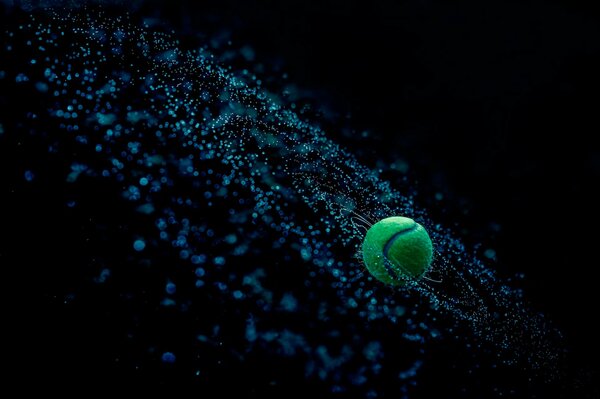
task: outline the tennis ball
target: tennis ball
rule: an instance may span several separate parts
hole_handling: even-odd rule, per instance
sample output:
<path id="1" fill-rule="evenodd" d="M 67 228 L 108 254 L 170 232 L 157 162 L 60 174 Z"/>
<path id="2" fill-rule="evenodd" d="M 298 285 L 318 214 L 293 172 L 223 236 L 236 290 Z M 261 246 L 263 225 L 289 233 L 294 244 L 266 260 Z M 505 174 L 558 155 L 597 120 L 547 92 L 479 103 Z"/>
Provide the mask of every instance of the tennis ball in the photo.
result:
<path id="1" fill-rule="evenodd" d="M 420 278 L 429 268 L 432 260 L 433 250 L 431 239 L 423 226 L 406 217 L 388 217 L 374 224 L 367 232 L 363 242 L 362 249 L 364 263 L 371 274 L 379 280 L 385 283 L 395 285 L 404 285 L 408 280 Z"/>

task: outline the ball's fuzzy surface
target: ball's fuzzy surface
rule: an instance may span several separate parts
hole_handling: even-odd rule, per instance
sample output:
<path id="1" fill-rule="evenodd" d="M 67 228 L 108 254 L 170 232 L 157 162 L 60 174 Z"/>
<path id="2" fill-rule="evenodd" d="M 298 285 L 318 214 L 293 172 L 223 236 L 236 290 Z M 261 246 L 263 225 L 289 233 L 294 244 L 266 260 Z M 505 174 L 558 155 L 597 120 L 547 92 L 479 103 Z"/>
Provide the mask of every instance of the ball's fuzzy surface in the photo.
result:
<path id="1" fill-rule="evenodd" d="M 376 223 L 368 230 L 363 242 L 362 249 L 363 259 L 366 267 L 373 276 L 384 283 L 395 285 L 402 285 L 412 279 L 419 279 L 430 267 L 433 255 L 432 241 L 424 227 L 412 219 L 405 217 L 388 217 Z"/>

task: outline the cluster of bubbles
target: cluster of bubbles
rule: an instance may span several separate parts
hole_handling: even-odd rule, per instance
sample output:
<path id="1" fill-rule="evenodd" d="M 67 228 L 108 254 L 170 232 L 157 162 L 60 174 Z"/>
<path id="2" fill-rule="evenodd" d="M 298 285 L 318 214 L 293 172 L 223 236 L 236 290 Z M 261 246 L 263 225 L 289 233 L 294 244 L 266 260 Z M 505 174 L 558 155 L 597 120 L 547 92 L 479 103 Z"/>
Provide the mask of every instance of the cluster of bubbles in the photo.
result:
<path id="1" fill-rule="evenodd" d="M 203 312 L 191 328 L 197 339 L 197 357 L 213 357 L 215 362 L 235 362 L 258 353 L 303 359 L 303 377 L 327 382 L 331 390 L 364 389 L 369 396 L 377 396 L 377 388 L 367 382 L 393 374 L 400 394 L 408 394 L 425 360 L 429 342 L 470 331 L 476 345 L 498 353 L 499 363 L 525 365 L 548 376 L 557 372 L 559 356 L 557 332 L 547 326 L 543 316 L 528 310 L 521 292 L 506 285 L 443 227 L 428 219 L 426 211 L 415 206 L 414 192 L 399 192 L 376 171 L 361 165 L 353 155 L 325 135 L 312 106 L 288 90 L 267 90 L 268 82 L 255 70 L 226 66 L 209 45 L 188 50 L 174 36 L 122 16 L 107 15 L 98 11 L 35 14 L 4 32 L 3 54 L 16 62 L 1 67 L 0 78 L 44 100 L 44 116 L 31 111 L 26 115 L 32 127 L 41 118 L 54 124 L 35 131 L 47 144 L 48 154 L 60 153 L 72 160 L 63 182 L 75 188 L 81 181 L 109 181 L 121 188 L 119 198 L 130 205 L 138 222 L 127 228 L 128 248 L 127 265 L 95 263 L 95 283 L 108 284 L 128 267 L 149 275 L 154 267 L 163 285 L 158 298 L 144 296 L 150 304 L 175 313 Z M 366 229 L 380 218 L 396 215 L 410 216 L 429 230 L 436 251 L 430 277 L 401 288 L 387 287 L 371 278 L 361 263 L 360 246 Z M 164 345 L 147 349 L 157 353 L 157 362 L 176 363 L 180 353 Z M 394 345 L 405 347 L 403 359 L 384 359 Z M 196 363 L 199 379 L 211 373 L 204 360 Z M 313 328 L 329 331 L 326 338 L 315 338 L 305 332 Z M 235 322 L 224 325 L 219 316 L 232 311 Z M 35 182 L 37 170 L 27 170 L 23 178 Z M 307 320 L 307 327 L 296 328 L 293 318 Z M 75 197 L 65 204 L 74 210 L 80 205 Z M 160 261 L 175 254 L 176 262 Z M 319 296 L 323 289 L 335 295 Z"/>

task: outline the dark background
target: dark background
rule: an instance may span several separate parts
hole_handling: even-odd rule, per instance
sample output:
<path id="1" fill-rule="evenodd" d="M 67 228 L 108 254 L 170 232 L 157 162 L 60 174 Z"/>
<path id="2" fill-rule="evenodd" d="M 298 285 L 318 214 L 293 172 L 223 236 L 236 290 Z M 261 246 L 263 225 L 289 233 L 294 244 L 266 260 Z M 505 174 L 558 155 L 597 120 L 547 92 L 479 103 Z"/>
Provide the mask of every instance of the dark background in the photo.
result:
<path id="1" fill-rule="evenodd" d="M 356 153 L 361 162 L 372 168 L 401 159 L 409 165 L 408 173 L 433 220 L 452 227 L 467 245 L 496 249 L 499 275 L 508 276 L 524 272 L 527 298 L 564 332 L 572 362 L 595 371 L 600 348 L 593 325 L 597 316 L 596 273 L 597 187 L 600 176 L 600 156 L 595 137 L 600 129 L 598 115 L 600 84 L 600 12 L 585 3 L 573 1 L 382 1 L 369 3 L 354 1 L 198 1 L 136 2 L 131 7 L 136 12 L 152 16 L 190 37 L 201 31 L 211 35 L 228 30 L 234 43 L 247 44 L 255 49 L 257 62 L 280 63 L 296 85 L 320 93 L 320 101 L 354 128 L 354 132 L 331 131 L 330 136 Z M 105 353 L 121 337 L 111 337 L 111 326 L 98 326 L 97 336 L 105 340 L 83 359 L 77 353 L 85 348 L 51 349 L 54 342 L 76 342 L 79 332 L 67 313 L 50 315 L 61 328 L 54 330 L 30 320 L 24 324 L 28 333 L 51 355 L 69 362 L 113 362 Z M 51 212 L 62 204 L 31 202 L 31 221 L 44 218 L 53 226 L 63 222 Z M 52 309 L 65 298 L 46 298 L 47 308 L 36 309 L 37 317 Z M 10 233 L 15 237 L 28 237 L 27 223 Z M 40 250 L 52 251 L 54 241 L 50 240 Z M 32 294 L 38 287 L 29 286 L 20 295 Z M 45 256 L 42 252 L 28 255 L 40 261 Z M 40 366 L 47 371 L 53 363 L 52 358 Z M 372 132 L 367 140 L 361 136 L 363 129 Z M 12 280 L 21 290 L 27 283 Z M 30 246 L 23 241 L 17 248 L 25 250 Z M 111 213 L 100 212 L 99 218 L 109 218 Z M 51 227 L 39 236 L 52 236 Z M 438 192 L 444 199 L 432 200 Z M 107 305 L 99 302 L 97 312 Z"/>
<path id="2" fill-rule="evenodd" d="M 600 176 L 600 149 L 594 144 L 600 128 L 598 113 L 600 86 L 600 12 L 589 3 L 578 1 L 383 1 L 366 3 L 361 1 L 223 1 L 213 2 L 188 1 L 167 9 L 148 2 L 145 7 L 154 7 L 157 17 L 172 21 L 190 34 L 200 25 L 205 32 L 219 32 L 225 27 L 234 27 L 232 41 L 252 45 L 259 61 L 280 61 L 294 83 L 321 93 L 322 102 L 344 116 L 350 113 L 354 135 L 329 134 L 359 154 L 360 160 L 372 168 L 381 160 L 389 164 L 400 158 L 408 163 L 410 177 L 415 183 L 434 220 L 453 227 L 468 245 L 494 248 L 497 253 L 499 273 L 504 276 L 525 272 L 524 290 L 534 307 L 547 315 L 565 333 L 573 362 L 595 370 L 600 348 L 593 325 L 597 308 L 595 269 L 598 265 L 595 247 L 598 237 L 597 189 Z M 375 134 L 366 143 L 360 134 L 365 129 Z M 439 192 L 444 200 L 432 204 L 431 198 Z"/>
<path id="3" fill-rule="evenodd" d="M 224 1 L 212 2 L 182 2 L 179 9 L 155 7 L 156 15 L 173 22 L 188 33 L 200 26 L 207 32 L 218 32 L 224 27 L 234 27 L 232 41 L 251 45 L 257 51 L 257 60 L 282 62 L 291 79 L 300 86 L 322 92 L 322 101 L 343 116 L 350 113 L 355 135 L 329 134 L 357 152 L 361 161 L 374 168 L 378 161 L 406 160 L 411 180 L 415 181 L 425 204 L 437 193 L 442 193 L 444 199 L 428 207 L 433 219 L 453 227 L 469 246 L 481 245 L 496 249 L 500 274 L 508 276 L 521 272 L 526 273 L 525 290 L 534 307 L 545 313 L 565 334 L 574 354 L 584 365 L 594 368 L 600 349 L 593 323 L 599 302 L 596 293 L 598 202 L 597 190 L 600 176 L 600 148 L 595 144 L 600 127 L 598 116 L 600 85 L 600 12 L 589 3 L 575 1 L 384 1 L 367 3 L 355 1 Z M 359 133 L 365 128 L 375 135 L 365 141 Z"/>

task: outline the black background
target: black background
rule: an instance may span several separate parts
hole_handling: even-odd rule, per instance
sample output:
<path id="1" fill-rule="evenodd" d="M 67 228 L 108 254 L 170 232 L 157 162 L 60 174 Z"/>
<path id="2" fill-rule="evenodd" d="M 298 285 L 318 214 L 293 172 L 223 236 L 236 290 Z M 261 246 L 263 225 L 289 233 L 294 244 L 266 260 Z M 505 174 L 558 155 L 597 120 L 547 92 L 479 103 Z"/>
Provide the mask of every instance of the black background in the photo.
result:
<path id="1" fill-rule="evenodd" d="M 357 138 L 346 138 L 349 148 L 369 147 L 360 160 L 373 168 L 379 160 L 405 159 L 410 166 L 410 174 L 423 198 L 442 192 L 445 199 L 428 211 L 443 224 L 453 226 L 467 244 L 495 247 L 499 261 L 498 269 L 507 275 L 524 271 L 526 293 L 535 308 L 547 314 L 564 332 L 575 356 L 585 365 L 593 368 L 600 350 L 593 325 L 599 302 L 596 293 L 598 202 L 597 190 L 600 176 L 600 148 L 595 144 L 600 127 L 598 116 L 600 85 L 600 11 L 585 2 L 547 1 L 384 1 L 367 3 L 355 1 L 224 1 L 214 2 L 182 2 L 179 8 L 155 8 L 157 15 L 175 22 L 181 29 L 191 31 L 202 25 L 203 30 L 218 32 L 224 26 L 235 26 L 233 41 L 250 44 L 257 52 L 257 60 L 282 60 L 290 79 L 302 87 L 318 90 L 341 115 L 350 114 Z M 365 143 L 359 136 L 363 128 L 375 133 L 375 138 Z"/>
<path id="2" fill-rule="evenodd" d="M 600 176 L 600 149 L 595 143 L 600 127 L 598 116 L 600 85 L 600 11 L 590 3 L 568 1 L 377 1 L 224 1 L 212 2 L 183 1 L 176 7 L 161 8 L 149 2 L 146 6 L 190 33 L 199 27 L 206 32 L 219 32 L 225 27 L 234 27 L 232 41 L 251 45 L 257 51 L 257 60 L 282 62 L 293 83 L 322 93 L 323 102 L 343 115 L 349 112 L 356 136 L 343 138 L 336 131 L 330 134 L 353 150 L 370 146 L 358 158 L 372 168 L 381 160 L 389 164 L 400 158 L 410 164 L 410 174 L 433 218 L 455 229 L 467 244 L 495 248 L 499 262 L 497 267 L 502 275 L 525 272 L 525 292 L 535 308 L 545 313 L 565 334 L 572 362 L 590 370 L 597 370 L 596 360 L 600 352 L 596 331 L 591 327 L 598 304 L 594 274 L 598 264 L 595 247 L 598 239 L 597 189 Z M 363 128 L 374 133 L 367 145 L 359 135 Z M 436 193 L 444 194 L 441 204 L 431 200 Z"/>
<path id="3" fill-rule="evenodd" d="M 526 293 L 533 306 L 543 312 L 564 332 L 573 359 L 585 369 L 595 370 L 600 349 L 593 326 L 599 302 L 596 295 L 597 187 L 600 175 L 600 153 L 595 143 L 599 128 L 598 110 L 600 87 L 600 13 L 581 1 L 383 1 L 366 3 L 355 1 L 196 1 L 142 2 L 141 10 L 190 35 L 199 30 L 212 34 L 228 28 L 235 42 L 248 44 L 256 50 L 258 60 L 281 62 L 293 83 L 321 92 L 323 104 L 343 115 L 350 115 L 350 125 L 356 129 L 356 136 L 331 132 L 332 137 L 357 153 L 361 162 L 375 168 L 379 160 L 390 163 L 399 158 L 410 165 L 409 174 L 434 220 L 451 227 L 471 246 L 479 244 L 497 250 L 499 273 L 507 276 L 524 271 Z M 51 314 L 57 326 L 46 334 L 45 326 L 29 320 L 24 329 L 39 343 L 32 348 L 46 348 L 57 342 L 76 342 L 78 332 L 65 314 Z M 102 343 L 80 360 L 76 344 L 64 351 L 50 349 L 48 353 L 73 363 L 109 361 Z M 48 214 L 59 204 L 32 202 L 29 217 L 59 224 Z M 28 235 L 27 225 L 23 225 L 10 233 L 19 238 Z M 110 325 L 96 334 L 112 340 Z M 46 298 L 49 310 L 64 298 Z M 365 128 L 373 133 L 366 142 L 359 134 Z M 38 287 L 29 285 L 20 295 L 32 294 Z M 444 195 L 441 201 L 430 200 L 437 193 Z M 40 367 L 47 370 L 53 362 L 49 360 Z M 42 248 L 52 250 L 52 239 Z M 36 308 L 38 317 L 47 309 Z M 32 352 L 25 363 L 36 358 Z"/>

